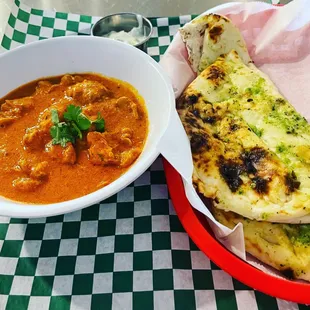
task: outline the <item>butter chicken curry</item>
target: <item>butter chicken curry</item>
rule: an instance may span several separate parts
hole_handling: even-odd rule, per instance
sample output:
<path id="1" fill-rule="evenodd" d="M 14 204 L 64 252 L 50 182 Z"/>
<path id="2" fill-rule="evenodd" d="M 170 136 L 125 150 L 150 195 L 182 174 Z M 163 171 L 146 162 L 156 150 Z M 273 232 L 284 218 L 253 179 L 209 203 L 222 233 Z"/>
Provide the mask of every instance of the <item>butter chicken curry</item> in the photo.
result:
<path id="1" fill-rule="evenodd" d="M 143 99 L 138 95 L 137 91 L 127 83 L 95 74 L 81 74 L 54 77 L 32 82 L 15 90 L 0 100 L 0 195 L 16 201 L 39 204 L 60 202 L 80 197 L 102 188 L 122 175 L 135 161 L 142 151 L 148 132 L 148 118 Z"/>

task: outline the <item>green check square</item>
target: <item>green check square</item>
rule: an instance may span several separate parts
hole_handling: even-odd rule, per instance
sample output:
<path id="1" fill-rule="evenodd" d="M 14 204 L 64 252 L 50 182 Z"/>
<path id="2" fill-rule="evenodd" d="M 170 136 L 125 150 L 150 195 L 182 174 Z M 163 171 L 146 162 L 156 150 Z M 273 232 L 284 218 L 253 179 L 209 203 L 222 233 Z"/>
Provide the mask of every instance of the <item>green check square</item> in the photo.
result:
<path id="1" fill-rule="evenodd" d="M 45 224 L 28 224 L 26 229 L 25 236 L 25 240 L 42 240 L 43 238 L 44 231 L 45 227 Z"/>
<path id="2" fill-rule="evenodd" d="M 30 296 L 23 296 L 13 295 L 9 295 L 6 307 L 5 309 L 8 310 L 27 310 L 28 308 L 28 307 Z"/>
<path id="3" fill-rule="evenodd" d="M 43 16 L 44 12 L 43 10 L 37 9 L 31 9 L 31 14 L 41 16 Z"/>
<path id="4" fill-rule="evenodd" d="M 54 281 L 54 276 L 35 276 L 34 279 L 31 292 L 31 296 L 50 296 L 52 292 L 53 283 Z"/>
<path id="5" fill-rule="evenodd" d="M 117 219 L 124 218 L 130 218 L 134 217 L 134 203 L 132 202 L 124 202 L 122 203 L 117 203 L 116 216 Z"/>
<path id="6" fill-rule="evenodd" d="M 85 295 L 90 294 L 92 293 L 93 281 L 93 274 L 81 274 L 77 275 L 74 275 L 73 286 L 72 291 L 72 295 Z"/>
<path id="7" fill-rule="evenodd" d="M 152 227 L 151 216 L 144 216 L 142 217 L 134 218 L 134 234 L 145 233 L 151 232 L 152 231 Z"/>
<path id="8" fill-rule="evenodd" d="M 180 250 L 172 250 L 172 262 L 173 268 L 178 269 L 190 269 L 192 268 L 191 264 L 191 260 L 190 251 Z"/>
<path id="9" fill-rule="evenodd" d="M 112 309 L 112 294 L 93 294 L 92 297 L 91 306 L 91 310 L 98 310 L 98 305 L 104 305 L 104 310 L 108 310 Z"/>
<path id="10" fill-rule="evenodd" d="M 29 21 L 30 15 L 29 13 L 24 11 L 21 9 L 19 9 L 18 12 L 17 19 L 18 19 L 26 23 L 30 22 Z"/>
<path id="11" fill-rule="evenodd" d="M 167 26 L 161 26 L 157 28 L 158 30 L 158 37 L 167 36 L 169 36 L 169 27 Z"/>
<path id="12" fill-rule="evenodd" d="M 169 17 L 169 25 L 180 25 L 180 18 L 178 17 Z"/>
<path id="13" fill-rule="evenodd" d="M 195 251 L 199 251 L 199 249 L 195 243 L 190 239 L 192 238 L 189 238 L 190 250 Z"/>
<path id="14" fill-rule="evenodd" d="M 211 270 L 192 270 L 193 279 L 194 289 L 197 290 L 214 290 L 213 279 Z"/>
<path id="15" fill-rule="evenodd" d="M 50 302 L 49 310 L 70 310 L 71 300 L 71 296 L 52 296 Z"/>
<path id="16" fill-rule="evenodd" d="M 102 254 L 96 255 L 95 260 L 94 272 L 96 273 L 107 272 L 113 272 L 114 266 L 114 254 L 112 253 L 108 253 L 110 254 Z"/>
<path id="17" fill-rule="evenodd" d="M 151 176 L 151 184 L 166 184 L 166 179 L 164 171 L 152 171 Z"/>
<path id="18" fill-rule="evenodd" d="M 153 270 L 153 287 L 154 291 L 159 290 L 172 290 L 173 288 L 173 270 L 169 269 L 163 269 L 161 270 Z"/>
<path id="19" fill-rule="evenodd" d="M 78 242 L 78 247 L 77 254 L 80 255 L 92 255 L 96 254 L 97 238 L 80 238 Z"/>
<path id="20" fill-rule="evenodd" d="M 133 292 L 133 310 L 139 310 L 154 309 L 153 294 L 153 292 Z"/>
<path id="21" fill-rule="evenodd" d="M 235 290 L 251 290 L 253 289 L 248 286 L 244 284 L 233 278 L 232 277 L 233 282 L 233 286 Z"/>
<path id="22" fill-rule="evenodd" d="M 98 224 L 98 236 L 111 236 L 115 235 L 116 224 L 116 220 L 100 220 Z"/>
<path id="23" fill-rule="evenodd" d="M 28 219 L 18 218 L 11 218 L 10 221 L 10 223 L 15 224 L 28 224 Z"/>
<path id="24" fill-rule="evenodd" d="M 22 240 L 5 240 L 3 243 L 3 245 L 1 251 L 1 256 L 6 257 L 19 257 L 21 250 L 23 242 Z"/>
<path id="25" fill-rule="evenodd" d="M 160 56 L 156 56 L 158 55 L 154 56 L 150 56 L 157 62 L 161 61 L 160 60 Z"/>
<path id="26" fill-rule="evenodd" d="M 36 269 L 38 260 L 38 258 L 34 258 L 30 257 L 26 258 L 21 258 L 21 256 L 18 260 L 18 263 L 16 268 L 15 275 L 26 276 L 34 276 L 35 274 Z"/>
<path id="27" fill-rule="evenodd" d="M 0 240 L 4 240 L 8 229 L 9 224 L 0 224 Z"/>
<path id="28" fill-rule="evenodd" d="M 137 201 L 149 200 L 151 197 L 151 187 L 147 185 L 145 186 L 140 186 L 134 187 L 134 200 Z"/>
<path id="29" fill-rule="evenodd" d="M 56 12 L 56 18 L 61 19 L 67 19 L 68 17 L 68 13 Z"/>
<path id="30" fill-rule="evenodd" d="M 155 47 L 159 46 L 158 38 L 150 38 L 147 44 L 147 47 Z"/>
<path id="31" fill-rule="evenodd" d="M 132 252 L 133 250 L 133 235 L 116 235 L 115 238 L 115 252 Z"/>
<path id="32" fill-rule="evenodd" d="M 159 46 L 159 49 L 160 55 L 163 55 L 166 51 L 168 47 L 169 46 Z"/>
<path id="33" fill-rule="evenodd" d="M 170 233 L 168 232 L 155 232 L 153 233 L 152 234 L 152 242 L 153 250 L 170 250 L 171 248 L 171 240 Z"/>
<path id="34" fill-rule="evenodd" d="M 3 35 L 3 38 L 1 44 L 5 49 L 9 50 L 11 45 L 11 39 L 10 39 L 5 35 Z"/>
<path id="35" fill-rule="evenodd" d="M 185 232 L 185 231 L 180 221 L 177 216 L 173 215 L 170 215 L 169 217 L 170 221 L 170 230 L 173 232 Z"/>
<path id="36" fill-rule="evenodd" d="M 68 20 L 67 23 L 67 30 L 69 31 L 78 32 L 79 24 L 78 22 L 74 21 L 72 21 Z"/>
<path id="37" fill-rule="evenodd" d="M 81 15 L 80 16 L 80 22 L 89 23 L 93 22 L 92 21 L 92 17 L 91 16 Z"/>
<path id="38" fill-rule="evenodd" d="M 39 36 L 40 32 L 40 28 L 41 30 L 40 26 L 37 26 L 35 25 L 30 24 L 28 25 L 27 34 L 36 35 L 34 36 Z"/>
<path id="39" fill-rule="evenodd" d="M 228 310 L 226 309 L 234 310 L 238 310 L 237 304 L 236 301 L 235 291 L 233 290 L 215 290 L 215 296 L 217 307 L 218 310 Z M 272 303 L 268 303 L 268 304 L 267 308 L 261 308 L 264 309 L 278 309 L 272 307 Z M 271 297 L 270 298 L 271 301 L 274 300 L 276 304 L 276 300 Z"/>
<path id="40" fill-rule="evenodd" d="M 127 272 L 114 272 L 113 275 L 113 291 L 114 293 L 127 292 L 131 292 L 133 288 L 133 272 L 129 271 L 125 271 Z"/>
<path id="41" fill-rule="evenodd" d="M 43 17 L 42 22 L 42 26 L 45 27 L 49 28 L 53 28 L 54 26 L 55 19 L 53 18 L 47 17 Z"/>
<path id="42" fill-rule="evenodd" d="M 16 17 L 12 14 L 11 13 L 8 20 L 8 24 L 13 28 L 15 27 L 16 21 Z"/>
<path id="43" fill-rule="evenodd" d="M 211 261 L 210 260 L 211 264 L 211 269 L 214 270 L 221 270 L 218 266 Z"/>
<path id="44" fill-rule="evenodd" d="M 117 202 L 117 194 L 116 194 L 112 196 L 103 201 L 102 203 L 113 203 Z"/>
<path id="45" fill-rule="evenodd" d="M 256 300 L 258 305 L 259 305 L 259 309 L 278 309 L 276 299 L 270 296 L 269 296 L 257 291 L 254 291 Z M 229 297 L 232 299 L 233 299 L 233 297 Z"/>
<path id="46" fill-rule="evenodd" d="M 99 209 L 100 205 L 98 204 L 96 204 L 87 208 L 82 209 L 82 211 L 81 220 L 83 221 L 98 220 L 99 216 Z"/>
<path id="47" fill-rule="evenodd" d="M 57 260 L 55 274 L 56 275 L 69 275 L 74 274 L 76 261 L 76 256 L 61 256 L 57 258 Z"/>
<path id="48" fill-rule="evenodd" d="M 24 44 L 25 43 L 26 35 L 26 34 L 17 30 L 14 30 L 12 39 L 17 42 Z"/>
<path id="49" fill-rule="evenodd" d="M 41 246 L 40 253 L 40 257 L 54 257 L 58 256 L 59 249 L 60 243 L 60 239 L 58 240 L 43 240 Z"/>
<path id="50" fill-rule="evenodd" d="M 66 32 L 64 30 L 54 29 L 53 32 L 53 37 L 56 37 L 65 36 Z"/>
<path id="51" fill-rule="evenodd" d="M 196 309 L 195 304 L 195 292 L 192 290 L 176 290 L 175 292 L 174 290 L 175 309 L 176 310 L 183 310 Z"/>
<path id="52" fill-rule="evenodd" d="M 11 288 L 13 280 L 13 276 L 7 275 L 1 275 L 0 278 L 0 294 L 7 295 L 9 295 Z"/>
<path id="53" fill-rule="evenodd" d="M 79 237 L 80 229 L 80 222 L 63 222 L 62 228 L 62 232 L 61 237 L 63 239 L 68 239 L 77 238 Z"/>
<path id="54" fill-rule="evenodd" d="M 55 216 L 47 217 L 46 220 L 47 223 L 52 223 L 63 222 L 64 216 L 62 215 L 59 215 Z"/>
<path id="55" fill-rule="evenodd" d="M 152 215 L 169 215 L 169 203 L 168 199 L 157 199 L 151 201 L 151 207 Z"/>
<path id="56" fill-rule="evenodd" d="M 152 256 L 152 252 L 150 251 L 146 251 L 144 252 L 134 252 L 133 255 L 133 270 L 137 271 L 142 270 L 152 270 L 153 265 Z"/>
<path id="57" fill-rule="evenodd" d="M 155 18 L 151 18 L 150 21 L 153 27 L 157 27 L 157 19 Z"/>

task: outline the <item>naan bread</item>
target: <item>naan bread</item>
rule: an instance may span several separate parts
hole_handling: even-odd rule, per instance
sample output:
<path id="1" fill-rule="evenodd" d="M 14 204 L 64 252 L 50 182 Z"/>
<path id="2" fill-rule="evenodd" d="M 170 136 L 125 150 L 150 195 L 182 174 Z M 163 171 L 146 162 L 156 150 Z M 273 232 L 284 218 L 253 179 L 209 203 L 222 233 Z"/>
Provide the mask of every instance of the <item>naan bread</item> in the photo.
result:
<path id="1" fill-rule="evenodd" d="M 200 73 L 208 66 L 214 62 L 220 55 L 228 53 L 233 49 L 237 51 L 239 55 L 246 64 L 250 62 L 251 60 L 249 56 L 245 42 L 237 27 L 226 17 L 214 14 L 210 14 L 198 17 L 191 22 L 187 24 L 180 29 L 180 33 L 183 41 L 185 42 L 189 56 L 189 61 L 191 64 L 194 71 Z"/>
<path id="2" fill-rule="evenodd" d="M 310 281 L 310 224 L 297 225 L 279 224 L 264 222 L 260 222 L 244 218 L 232 212 L 227 212 L 213 208 L 213 213 L 216 219 L 221 223 L 230 228 L 234 228 L 240 221 L 243 225 L 245 241 L 246 251 L 263 262 L 275 268 L 283 273 L 286 277 L 297 279 L 302 279 Z"/>
<path id="3" fill-rule="evenodd" d="M 183 124 L 190 139 L 194 165 L 193 182 L 199 192 L 208 198 L 213 199 L 215 206 L 220 209 L 234 212 L 248 218 L 273 222 L 297 223 L 310 221 L 310 127 L 306 120 L 282 97 L 273 83 L 251 63 L 246 66 L 235 50 L 219 58 L 199 75 L 189 86 L 177 102 L 177 108 Z"/>

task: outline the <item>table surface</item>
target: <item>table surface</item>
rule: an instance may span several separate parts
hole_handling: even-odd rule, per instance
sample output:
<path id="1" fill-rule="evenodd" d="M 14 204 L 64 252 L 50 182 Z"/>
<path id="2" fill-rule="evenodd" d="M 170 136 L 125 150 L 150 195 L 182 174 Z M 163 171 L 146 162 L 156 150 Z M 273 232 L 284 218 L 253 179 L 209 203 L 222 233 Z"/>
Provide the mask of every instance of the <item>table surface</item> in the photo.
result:
<path id="1" fill-rule="evenodd" d="M 54 9 L 60 12 L 69 12 L 88 15 L 100 16 L 123 11 L 133 11 L 138 12 L 146 16 L 177 16 L 189 14 L 197 14 L 217 5 L 227 2 L 233 2 L 238 0 L 232 0 L 228 1 L 224 0 L 190 0 L 135 0 L 83 0 L 23 0 L 23 3 L 36 8 L 45 9 Z M 10 7 L 12 6 L 13 0 L 0 0 L 0 40 L 10 12 Z M 290 0 L 281 0 L 281 3 L 286 3 Z"/>
<path id="2" fill-rule="evenodd" d="M 47 218 L 24 220 L 4 218 L 0 217 L 0 309 L 13 310 L 37 310 L 41 309 L 58 310 L 97 310 L 100 304 L 104 309 L 123 310 L 144 310 L 148 309 L 169 310 L 211 309 L 226 310 L 266 309 L 295 310 L 305 308 L 296 304 L 273 298 L 255 291 L 232 278 L 209 260 L 193 243 L 183 229 L 175 213 L 168 194 L 160 157 L 139 179 L 118 194 L 99 204 L 70 214 Z M 96 18 L 71 14 L 64 14 L 35 10 L 25 7 L 21 10 L 15 6 L 11 15 L 5 41 L 1 43 L 7 50 L 37 39 L 53 36 L 87 32 Z M 149 42 L 148 53 L 158 61 L 180 25 L 190 20 L 191 15 L 179 17 L 152 19 L 155 30 L 152 38 Z"/>

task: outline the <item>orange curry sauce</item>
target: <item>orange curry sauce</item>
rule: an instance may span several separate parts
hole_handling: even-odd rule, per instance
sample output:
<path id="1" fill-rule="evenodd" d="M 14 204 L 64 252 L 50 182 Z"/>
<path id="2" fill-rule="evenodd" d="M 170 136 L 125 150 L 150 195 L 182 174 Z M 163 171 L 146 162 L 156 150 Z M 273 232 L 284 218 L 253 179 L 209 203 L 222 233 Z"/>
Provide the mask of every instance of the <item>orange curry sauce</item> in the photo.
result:
<path id="1" fill-rule="evenodd" d="M 141 153 L 148 133 L 148 118 L 144 102 L 135 89 L 127 83 L 95 74 L 74 74 L 37 80 L 16 89 L 0 100 L 1 107 L 0 112 L 0 195 L 15 201 L 39 204 L 60 202 L 80 197 L 95 191 L 117 179 L 131 166 Z M 67 143 L 65 148 L 58 144 L 53 146 L 50 129 L 53 124 L 51 118 L 51 109 L 57 109 L 60 121 L 64 120 L 63 116 L 69 104 L 82 107 L 82 113 L 91 120 L 95 120 L 100 113 L 105 122 L 105 130 L 102 134 L 96 130 L 93 125 L 88 131 L 83 131 L 83 139 L 77 139 L 75 144 Z"/>

